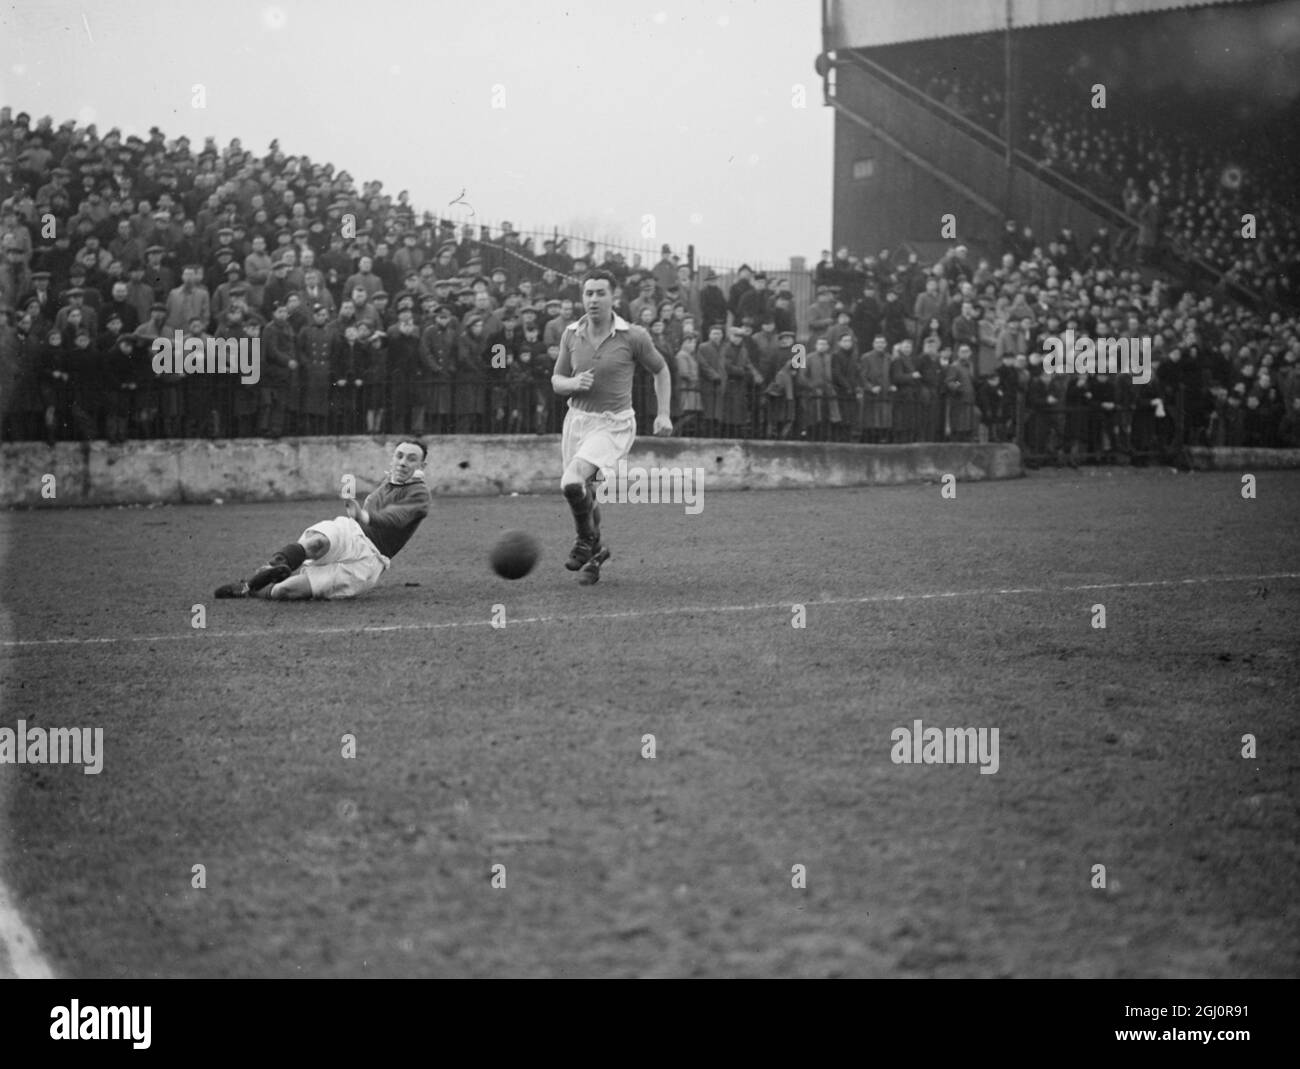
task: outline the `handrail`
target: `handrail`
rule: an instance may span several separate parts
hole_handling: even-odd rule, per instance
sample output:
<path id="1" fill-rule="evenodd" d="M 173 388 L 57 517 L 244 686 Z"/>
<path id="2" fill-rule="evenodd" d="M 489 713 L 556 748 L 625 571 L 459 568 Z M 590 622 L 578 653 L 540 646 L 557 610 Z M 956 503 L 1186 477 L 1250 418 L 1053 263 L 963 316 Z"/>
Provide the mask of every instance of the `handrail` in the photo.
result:
<path id="1" fill-rule="evenodd" d="M 849 119 L 865 128 L 922 169 L 932 177 L 953 189 L 960 195 L 966 198 L 990 216 L 998 218 L 1002 215 L 1001 210 L 994 204 L 972 190 L 957 179 L 931 164 L 904 146 L 895 138 L 837 99 L 833 97 L 830 101 L 831 106 Z"/>
<path id="2" fill-rule="evenodd" d="M 1120 228 L 1120 232 L 1136 229 L 1139 225 L 1138 221 L 1093 192 L 1075 182 L 1049 165 L 1035 159 L 1020 149 L 1014 149 L 1013 158 L 1060 190 L 1067 192 L 1077 199 L 1084 201 L 1099 214 L 1105 215 Z"/>
<path id="3" fill-rule="evenodd" d="M 927 94 L 878 63 L 856 52 L 851 52 L 846 55 L 854 63 L 890 83 L 900 91 L 918 99 L 931 110 L 940 113 L 952 123 L 977 139 L 986 142 L 985 146 L 1005 154 L 1005 142 L 992 132 Z"/>
<path id="4" fill-rule="evenodd" d="M 938 114 L 992 150 L 1004 155 L 1008 145 L 1004 139 L 962 115 L 874 61 L 855 53 L 847 53 L 850 61 L 889 84 L 932 112 Z M 1018 148 L 1012 152 L 1013 158 L 1047 182 L 1070 194 L 1124 230 L 1135 229 L 1139 223 L 1121 210 L 1047 165 L 1035 160 Z"/>

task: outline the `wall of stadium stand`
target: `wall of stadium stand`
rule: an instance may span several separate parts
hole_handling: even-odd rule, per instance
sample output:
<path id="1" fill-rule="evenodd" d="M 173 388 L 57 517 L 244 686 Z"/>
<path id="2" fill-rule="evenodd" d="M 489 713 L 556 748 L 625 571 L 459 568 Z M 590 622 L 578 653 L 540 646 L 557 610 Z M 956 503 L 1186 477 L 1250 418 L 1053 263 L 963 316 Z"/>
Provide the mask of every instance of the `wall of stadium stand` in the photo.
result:
<path id="1" fill-rule="evenodd" d="M 388 441 L 365 437 L 227 441 L 169 440 L 82 444 L 7 443 L 0 446 L 0 505 L 41 507 L 325 499 L 338 497 L 343 474 L 353 473 L 362 496 L 380 476 Z M 732 490 L 866 486 L 940 481 L 949 472 L 962 482 L 1022 477 L 1021 453 L 1015 445 L 935 443 L 893 446 L 639 437 L 628 466 L 704 469 L 706 490 Z M 557 492 L 559 477 L 558 436 L 449 436 L 427 438 L 426 479 L 435 495 L 479 495 Z M 1189 449 L 1191 464 L 1197 470 L 1263 470 L 1300 467 L 1300 449 Z"/>
<path id="2" fill-rule="evenodd" d="M 6 443 L 0 447 L 0 503 L 9 506 L 54 506 L 232 502 L 338 498 L 343 474 L 353 473 L 359 497 L 380 477 L 389 441 L 363 437 L 212 441 L 198 440 L 131 441 L 121 445 L 66 443 Z M 628 460 L 629 467 L 703 468 L 707 490 L 882 485 L 939 480 L 949 472 L 961 482 L 1022 476 L 1020 452 L 1013 444 L 926 444 L 889 446 L 710 439 L 662 439 L 640 436 Z M 559 436 L 448 436 L 427 438 L 426 479 L 435 495 L 478 495 L 559 492 Z"/>

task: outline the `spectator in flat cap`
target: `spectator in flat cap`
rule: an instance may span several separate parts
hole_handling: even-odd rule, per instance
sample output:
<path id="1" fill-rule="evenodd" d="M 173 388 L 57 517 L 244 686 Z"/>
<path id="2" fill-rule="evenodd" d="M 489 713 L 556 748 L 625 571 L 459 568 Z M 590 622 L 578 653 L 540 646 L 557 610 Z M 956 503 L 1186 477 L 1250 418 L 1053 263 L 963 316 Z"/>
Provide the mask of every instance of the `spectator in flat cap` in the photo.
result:
<path id="1" fill-rule="evenodd" d="M 231 263 L 226 268 L 224 280 L 211 291 L 211 309 L 213 318 L 219 322 L 224 320 L 232 304 L 232 295 L 235 287 L 241 285 L 241 270 L 237 264 Z M 243 292 L 249 293 L 251 288 L 244 284 Z"/>
<path id="2" fill-rule="evenodd" d="M 70 428 L 77 439 L 86 442 L 103 436 L 102 422 L 109 384 L 105 375 L 102 355 L 93 344 L 95 336 L 83 326 L 71 329 L 65 339 L 63 368 L 67 377 L 67 412 Z"/>
<path id="3" fill-rule="evenodd" d="M 448 279 L 456 277 L 460 271 L 460 263 L 456 256 L 457 246 L 452 242 L 444 242 L 438 249 L 434 264 L 433 272 L 436 279 Z"/>
<path id="4" fill-rule="evenodd" d="M 699 321 L 701 312 L 700 299 L 700 292 L 701 288 L 698 282 L 692 278 L 689 266 L 685 264 L 681 264 L 677 267 L 675 279 L 668 289 L 676 288 L 675 301 L 679 301 L 685 306 L 685 314 Z"/>
<path id="5" fill-rule="evenodd" d="M 26 309 L 31 301 L 36 301 L 42 321 L 51 322 L 57 310 L 57 301 L 51 287 L 51 272 L 42 270 L 31 273 L 29 287 L 18 299 L 14 307 L 18 309 Z"/>
<path id="6" fill-rule="evenodd" d="M 651 275 L 659 292 L 665 292 L 677 279 L 677 264 L 672 256 L 670 245 L 664 244 L 661 249 L 661 258 L 651 271 Z"/>
<path id="7" fill-rule="evenodd" d="M 775 320 L 777 331 L 785 330 L 797 331 L 797 325 L 794 312 L 792 295 L 786 290 L 778 292 L 773 303 L 771 314 Z"/>
<path id="8" fill-rule="evenodd" d="M 79 329 L 85 330 L 94 337 L 99 331 L 99 323 L 96 310 L 88 305 L 85 300 L 87 291 L 80 286 L 74 285 L 64 292 L 64 305 L 56 314 L 54 326 L 65 335 L 65 340 L 70 342 L 73 334 Z"/>
<path id="9" fill-rule="evenodd" d="M 300 257 L 299 251 L 296 246 L 286 246 L 277 253 L 275 259 L 288 265 L 288 271 L 284 278 L 290 290 L 301 290 L 305 282 L 305 270 L 299 261 Z"/>
<path id="10" fill-rule="evenodd" d="M 233 226 L 225 225 L 216 228 L 214 233 L 215 241 L 211 244 L 213 254 L 223 248 L 231 249 L 232 254 L 237 254 L 234 244 L 235 233 Z"/>
<path id="11" fill-rule="evenodd" d="M 292 373 L 287 380 L 279 373 L 284 385 L 284 426 L 290 433 L 311 434 L 325 433 L 329 408 L 330 352 L 333 336 L 327 326 L 328 312 L 323 305 L 313 306 L 308 320 L 295 330 L 294 311 L 295 299 L 291 298 L 274 310 L 268 333 L 276 331 L 278 351 L 284 356 L 283 345 L 291 339 L 292 359 L 280 363 Z M 269 420 L 274 428 L 274 398 Z M 287 326 L 287 330 L 279 325 L 282 320 Z"/>
<path id="12" fill-rule="evenodd" d="M 305 284 L 305 277 L 307 272 L 313 270 L 320 270 L 317 254 L 309 245 L 298 250 L 297 255 L 298 260 L 296 273 L 291 269 L 291 277 L 296 277 L 299 282 L 298 288 Z"/>
<path id="13" fill-rule="evenodd" d="M 737 321 L 741 318 L 740 303 L 745 295 L 754 289 L 753 272 L 748 264 L 742 264 L 737 272 L 737 280 L 731 286 L 728 292 L 728 309 L 733 316 L 733 320 Z"/>
<path id="14" fill-rule="evenodd" d="M 211 261 L 211 257 L 207 255 L 207 249 L 198 234 L 196 224 L 193 219 L 186 218 L 181 221 L 178 235 L 172 250 L 174 258 L 181 263 Z M 140 243 L 145 244 L 142 237 Z M 155 232 L 154 238 L 158 237 Z"/>
<path id="15" fill-rule="evenodd" d="M 140 316 L 138 308 L 129 299 L 130 285 L 126 279 L 119 279 L 113 283 L 108 300 L 104 304 L 101 311 L 106 324 L 115 315 L 120 322 L 122 332 L 133 333 L 140 324 Z"/>
<path id="16" fill-rule="evenodd" d="M 364 286 L 355 285 L 348 299 L 352 308 L 356 324 L 366 323 L 372 330 L 382 330 L 382 311 L 373 304 Z"/>
<path id="17" fill-rule="evenodd" d="M 267 250 L 265 238 L 261 233 L 251 236 L 251 250 L 244 258 L 244 274 L 250 286 L 250 304 L 255 308 L 264 308 L 265 289 L 271 278 L 273 262 Z"/>
<path id="18" fill-rule="evenodd" d="M 725 327 L 723 323 L 714 323 L 709 326 L 706 341 L 698 345 L 696 356 L 699 373 L 699 381 L 701 400 L 700 430 L 702 435 L 708 437 L 714 436 L 721 432 L 724 414 L 725 389 L 727 385 Z"/>
<path id="19" fill-rule="evenodd" d="M 344 283 L 344 292 L 349 295 L 353 294 L 358 285 L 363 288 L 368 296 L 384 288 L 383 282 L 373 271 L 374 262 L 371 256 L 364 255 L 359 258 L 356 271 L 347 278 Z"/>
<path id="20" fill-rule="evenodd" d="M 119 218 L 116 224 L 114 236 L 110 242 L 107 250 L 110 256 L 122 261 L 126 266 L 138 261 L 142 261 L 144 257 L 144 244 L 134 234 L 132 224 L 128 218 Z"/>
<path id="21" fill-rule="evenodd" d="M 574 306 L 572 301 L 565 299 L 558 301 L 558 308 L 554 300 L 547 302 L 548 318 L 543 330 L 543 339 L 548 349 L 553 345 L 559 346 L 561 335 L 565 329 L 575 318 Z"/>
<path id="22" fill-rule="evenodd" d="M 393 263 L 403 276 L 411 272 L 417 273 L 425 261 L 425 250 L 419 246 L 415 232 L 408 231 L 403 235 L 401 246 L 393 256 Z"/>
<path id="23" fill-rule="evenodd" d="M 556 271 L 550 268 L 545 268 L 541 277 L 534 288 L 535 295 L 545 301 L 559 298 L 564 287 L 564 284 Z"/>
<path id="24" fill-rule="evenodd" d="M 150 306 L 148 315 L 134 332 L 140 337 L 150 340 L 162 337 L 166 329 L 166 321 L 167 305 L 163 302 L 155 302 Z"/>
<path id="25" fill-rule="evenodd" d="M 414 307 L 418 309 L 420 299 L 426 292 L 422 286 L 419 274 L 415 272 L 410 272 L 403 278 L 403 287 L 395 296 L 397 300 L 406 295 L 410 297 L 414 303 Z M 427 291 L 432 295 L 432 287 Z"/>
<path id="26" fill-rule="evenodd" d="M 271 271 L 271 276 L 264 288 L 262 299 L 262 307 L 273 307 L 277 304 L 284 303 L 290 293 L 296 288 L 289 276 L 294 265 L 288 259 L 280 258 L 273 261 Z"/>
<path id="27" fill-rule="evenodd" d="M 736 306 L 737 317 L 742 319 L 748 318 L 757 324 L 772 311 L 772 300 L 767 288 L 768 279 L 765 273 L 759 271 L 754 277 L 750 288 L 743 292 Z"/>
<path id="28" fill-rule="evenodd" d="M 434 294 L 437 280 L 435 276 L 434 265 L 432 261 L 426 261 L 412 277 L 416 280 L 413 285 L 408 283 L 407 287 L 409 291 L 418 295 L 425 294 Z"/>
<path id="29" fill-rule="evenodd" d="M 381 290 L 372 295 L 368 303 L 373 310 L 377 319 L 374 329 L 384 333 L 395 320 L 395 312 L 391 305 L 391 295 L 385 291 Z"/>
<path id="30" fill-rule="evenodd" d="M 363 346 L 361 357 L 362 401 L 365 423 L 365 433 L 379 434 L 384 432 L 387 416 L 389 385 L 389 368 L 387 338 L 383 332 L 375 329 L 367 322 L 359 322 L 356 328 L 359 340 Z"/>
<path id="31" fill-rule="evenodd" d="M 322 305 L 332 314 L 336 305 L 335 298 L 326 285 L 319 269 L 312 269 L 304 272 L 304 283 L 302 291 L 303 302 L 310 309 L 317 305 Z"/>
<path id="32" fill-rule="evenodd" d="M 171 267 L 164 265 L 163 260 L 164 248 L 159 245 L 151 245 L 146 250 L 146 262 L 142 280 L 150 289 L 154 296 L 155 300 L 166 301 L 167 297 L 176 284 L 176 276 Z"/>
<path id="33" fill-rule="evenodd" d="M 295 330 L 290 321 L 290 309 L 288 303 L 281 303 L 271 311 L 271 320 L 261 334 L 262 374 L 257 386 L 257 434 L 263 437 L 278 438 L 285 432 L 286 420 L 297 417 L 300 387 Z"/>
<path id="34" fill-rule="evenodd" d="M 432 322 L 426 325 L 420 336 L 420 358 L 425 370 L 423 402 L 429 429 L 434 434 L 449 433 L 452 408 L 452 383 L 459 360 L 460 340 L 459 325 L 448 306 L 440 303 L 434 310 Z"/>
<path id="35" fill-rule="evenodd" d="M 458 340 L 453 409 L 456 414 L 457 433 L 480 433 L 485 427 L 488 398 L 487 384 L 490 371 L 490 337 L 485 333 L 483 317 L 475 312 L 464 318 L 462 332 Z"/>
<path id="36" fill-rule="evenodd" d="M 420 356 L 420 331 L 415 318 L 415 303 L 413 298 L 405 297 L 399 300 L 394 320 L 387 329 L 388 377 L 391 387 L 389 394 L 389 422 L 396 429 L 405 429 L 411 433 L 422 434 L 425 422 L 426 370 Z"/>
<path id="37" fill-rule="evenodd" d="M 202 281 L 209 291 L 215 294 L 216 288 L 226 282 L 229 276 L 228 272 L 231 266 L 238 266 L 232 249 L 226 248 L 215 254 L 214 262 L 203 272 Z M 181 264 L 195 261 L 180 260 Z"/>
<path id="38" fill-rule="evenodd" d="M 330 234 L 328 250 L 322 254 L 319 265 L 328 281 L 330 272 L 336 272 L 339 279 L 344 279 L 352 270 L 352 262 L 345 250 L 342 236 L 336 231 Z"/>
<path id="39" fill-rule="evenodd" d="M 391 294 L 401 287 L 402 272 L 398 268 L 391 258 L 389 245 L 387 241 L 378 241 L 375 246 L 375 251 L 372 260 L 372 271 L 379 280 L 383 290 Z"/>
<path id="40" fill-rule="evenodd" d="M 658 301 L 655 289 L 655 280 L 650 277 L 644 277 L 639 284 L 639 292 L 631 301 L 629 307 L 633 322 L 640 322 L 643 309 L 648 308 L 657 313 Z"/>
<path id="41" fill-rule="evenodd" d="M 172 330 L 184 329 L 195 319 L 205 326 L 211 322 L 212 317 L 209 290 L 200 282 L 201 270 L 198 265 L 190 265 L 183 268 L 181 284 L 171 291 L 167 299 L 167 327 Z"/>
<path id="42" fill-rule="evenodd" d="M 708 339 L 710 329 L 715 325 L 727 326 L 729 311 L 727 299 L 720 288 L 717 274 L 712 269 L 705 271 L 704 283 L 700 293 L 700 323 L 704 338 Z M 701 343 L 700 348 L 707 344 L 707 340 Z M 706 412 L 704 419 L 710 418 Z"/>
<path id="43" fill-rule="evenodd" d="M 67 394 L 66 350 L 63 333 L 47 324 L 39 335 L 30 332 L 22 347 L 22 365 L 19 370 L 21 405 L 19 412 L 20 425 L 17 429 L 25 430 L 29 439 L 41 438 L 53 446 L 59 438 L 66 419 Z"/>

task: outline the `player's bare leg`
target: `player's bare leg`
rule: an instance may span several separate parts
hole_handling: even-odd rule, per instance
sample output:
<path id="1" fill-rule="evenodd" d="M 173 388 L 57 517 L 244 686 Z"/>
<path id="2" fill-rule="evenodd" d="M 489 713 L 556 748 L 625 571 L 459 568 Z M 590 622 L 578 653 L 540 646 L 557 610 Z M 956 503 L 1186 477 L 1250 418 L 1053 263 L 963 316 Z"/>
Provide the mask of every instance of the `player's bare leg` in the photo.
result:
<path id="1" fill-rule="evenodd" d="M 287 545 L 272 555 L 268 562 L 257 569 L 249 579 L 224 585 L 215 591 L 216 598 L 241 598 L 257 596 L 278 600 L 310 599 L 312 595 L 309 582 L 305 576 L 295 574 L 305 561 L 318 559 L 330 550 L 329 539 L 318 531 L 308 531 L 296 542 Z"/>
<path id="2" fill-rule="evenodd" d="M 578 571 L 590 562 L 602 549 L 599 526 L 599 512 L 595 500 L 594 483 L 598 468 L 591 462 L 575 457 L 563 474 L 561 482 L 562 489 L 573 513 L 577 538 L 565 566 L 568 570 Z"/>

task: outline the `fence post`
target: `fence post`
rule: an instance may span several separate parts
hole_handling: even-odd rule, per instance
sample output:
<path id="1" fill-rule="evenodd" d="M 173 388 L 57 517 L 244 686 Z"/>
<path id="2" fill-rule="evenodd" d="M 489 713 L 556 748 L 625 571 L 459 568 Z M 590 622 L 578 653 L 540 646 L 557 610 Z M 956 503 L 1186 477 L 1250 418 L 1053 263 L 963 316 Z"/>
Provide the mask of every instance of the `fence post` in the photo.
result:
<path id="1" fill-rule="evenodd" d="M 1174 462 L 1182 466 L 1185 460 L 1189 460 L 1186 439 L 1185 405 L 1186 387 L 1180 383 L 1178 389 L 1177 402 L 1175 408 L 1175 430 L 1177 438 L 1177 453 Z M 1186 465 L 1190 467 L 1190 462 Z"/>

